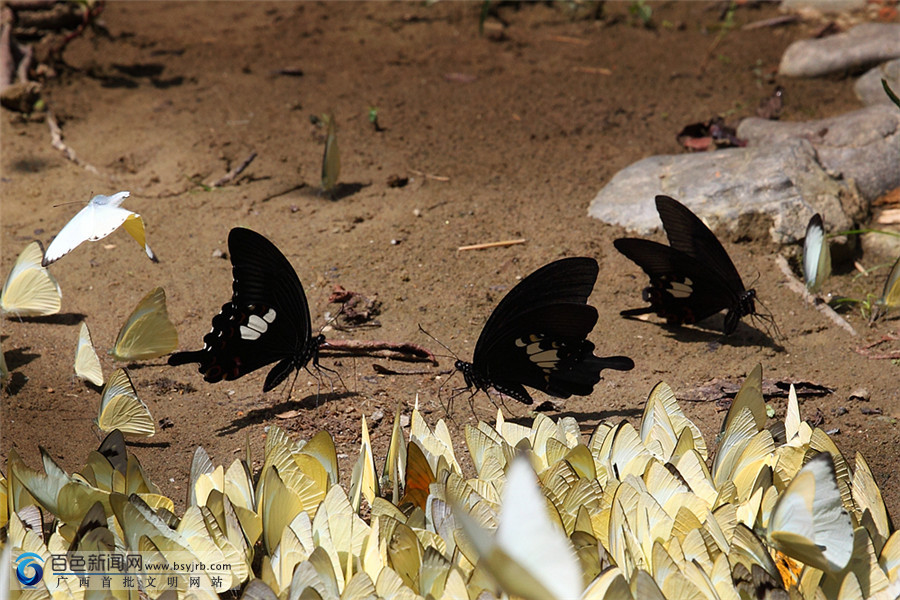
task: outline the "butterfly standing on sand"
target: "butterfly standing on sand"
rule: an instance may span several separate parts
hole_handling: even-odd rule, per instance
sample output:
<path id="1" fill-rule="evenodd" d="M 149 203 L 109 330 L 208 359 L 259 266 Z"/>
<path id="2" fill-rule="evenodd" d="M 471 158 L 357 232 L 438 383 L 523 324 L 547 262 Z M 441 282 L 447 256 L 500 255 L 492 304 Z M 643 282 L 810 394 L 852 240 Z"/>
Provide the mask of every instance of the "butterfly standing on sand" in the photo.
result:
<path id="1" fill-rule="evenodd" d="M 307 300 L 299 278 L 288 260 L 275 245 L 263 236 L 249 229 L 235 228 L 229 233 L 228 244 L 233 270 L 233 296 L 213 319 L 211 331 L 203 337 L 204 346 L 201 350 L 175 353 L 169 357 L 168 363 L 173 366 L 194 362 L 199 363 L 199 371 L 207 382 L 236 379 L 273 362 L 279 362 L 269 371 L 262 391 L 267 392 L 277 386 L 293 371 L 305 367 L 310 360 L 318 367 L 318 350 L 325 340 L 322 334 L 313 337 Z"/>
<path id="2" fill-rule="evenodd" d="M 143 247 L 148 257 L 154 262 L 158 262 L 157 257 L 146 242 L 144 224 L 142 216 L 119 206 L 131 193 L 127 191 L 122 191 L 110 196 L 98 195 L 93 197 L 88 204 L 71 219 L 55 237 L 44 254 L 42 265 L 46 267 L 74 249 L 85 241 L 97 241 L 108 236 L 121 226 Z"/>
<path id="3" fill-rule="evenodd" d="M 487 392 L 490 387 L 525 404 L 532 404 L 533 400 L 524 386 L 532 387 L 558 398 L 589 395 L 599 380 L 601 369 L 631 370 L 635 365 L 630 358 L 622 356 L 600 358 L 593 354 L 594 344 L 586 339 L 598 319 L 597 310 L 586 303 L 600 270 L 595 259 L 584 257 L 573 257 L 559 260 L 544 266 L 525 278 L 504 297 L 490 316 L 477 341 L 472 362 L 456 361 L 455 368 L 463 373 L 467 387 Z"/>
<path id="4" fill-rule="evenodd" d="M 0 292 L 0 312 L 19 317 L 45 316 L 59 313 L 61 306 L 61 291 L 58 283 L 48 270 L 41 265 L 43 250 L 38 241 L 33 241 L 26 246 L 17 259 Z"/>
<path id="5" fill-rule="evenodd" d="M 650 302 L 650 307 L 621 311 L 621 315 L 630 317 L 654 312 L 672 325 L 691 324 L 700 321 L 725 309 L 724 334 L 732 334 L 743 316 L 756 314 L 755 305 L 756 292 L 752 289 L 747 290 L 731 259 L 717 238 L 701 220 L 683 204 L 667 196 L 660 195 L 656 197 L 656 206 L 669 241 L 669 246 L 649 240 L 634 238 L 622 238 L 615 240 L 614 245 L 623 254 L 643 269 L 650 278 L 650 285 L 643 290 L 643 300 Z"/>

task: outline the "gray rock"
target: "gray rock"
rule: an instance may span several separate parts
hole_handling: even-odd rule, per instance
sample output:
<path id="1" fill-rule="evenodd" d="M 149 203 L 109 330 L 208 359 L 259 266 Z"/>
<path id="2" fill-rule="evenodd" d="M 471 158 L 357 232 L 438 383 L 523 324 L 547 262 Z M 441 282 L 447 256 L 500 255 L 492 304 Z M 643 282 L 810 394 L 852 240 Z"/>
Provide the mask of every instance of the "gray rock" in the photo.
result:
<path id="1" fill-rule="evenodd" d="M 779 146 L 791 139 L 805 139 L 811 143 L 818 157 L 818 162 L 826 171 L 845 180 L 853 180 L 861 196 L 867 204 L 887 191 L 900 186 L 900 111 L 893 104 L 885 105 L 878 104 L 833 118 L 804 122 L 786 122 L 749 118 L 742 121 L 737 130 L 738 137 L 747 140 L 750 145 L 763 149 Z"/>
<path id="2" fill-rule="evenodd" d="M 854 219 L 847 215 L 859 212 L 858 197 L 851 184 L 833 178 L 820 166 L 813 145 L 805 139 L 791 138 L 776 145 L 730 149 L 706 153 L 657 156 L 642 160 L 617 173 L 590 203 L 589 215 L 608 223 L 619 225 L 639 234 L 646 234 L 661 225 L 654 204 L 654 195 L 666 194 L 686 204 L 714 230 L 725 232 L 734 238 L 771 239 L 778 243 L 792 243 L 804 238 L 807 223 L 814 212 L 820 212 L 832 228 L 848 229 Z"/>
<path id="3" fill-rule="evenodd" d="M 893 104 L 883 88 L 881 80 L 885 79 L 895 93 L 900 93 L 900 59 L 896 59 L 880 65 L 870 70 L 857 80 L 854 89 L 857 96 L 865 105 L 882 104 Z"/>
<path id="4" fill-rule="evenodd" d="M 814 77 L 834 73 L 858 70 L 900 57 L 900 24 L 874 23 L 866 23 L 857 26 L 843 33 L 820 39 L 802 40 L 792 43 L 783 54 L 779 69 L 781 75 L 801 77 Z"/>

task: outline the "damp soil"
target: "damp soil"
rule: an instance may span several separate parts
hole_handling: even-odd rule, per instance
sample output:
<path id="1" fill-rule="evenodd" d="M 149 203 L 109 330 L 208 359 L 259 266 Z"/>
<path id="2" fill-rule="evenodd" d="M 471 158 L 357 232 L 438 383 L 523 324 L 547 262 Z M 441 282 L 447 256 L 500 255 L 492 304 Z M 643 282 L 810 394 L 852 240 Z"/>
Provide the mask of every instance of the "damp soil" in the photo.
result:
<path id="1" fill-rule="evenodd" d="M 67 159 L 52 146 L 46 122 L 2 113 L 2 272 L 6 274 L 28 240 L 47 242 L 92 195 L 131 190 L 125 205 L 143 215 L 160 262 L 154 265 L 122 230 L 99 243 L 85 244 L 50 267 L 63 291 L 63 313 L 51 317 L 2 321 L 2 346 L 12 375 L 2 403 L 2 458 L 13 448 L 37 468 L 40 445 L 69 472 L 79 469 L 102 437 L 94 425 L 100 392 L 74 378 L 72 367 L 79 322 L 87 319 L 107 377 L 118 365 L 106 354 L 132 307 L 154 286 L 164 286 L 182 349 L 196 349 L 232 288 L 226 238 L 232 226 L 249 227 L 266 235 L 286 254 L 303 282 L 316 330 L 339 308 L 327 302 L 335 284 L 380 301 L 379 327 L 325 332 L 329 338 L 418 343 L 440 354 L 438 366 L 366 357 L 322 357 L 325 372 L 301 372 L 295 384 L 262 394 L 265 369 L 231 382 L 209 384 L 190 366 L 168 367 L 163 358 L 129 366 L 139 394 L 164 429 L 129 446 L 164 493 L 183 504 L 193 450 L 202 444 L 216 464 L 229 464 L 249 447 L 259 468 L 267 428 L 278 426 L 303 439 L 325 428 L 335 437 L 345 484 L 359 447 L 361 417 L 367 416 L 377 457 L 383 457 L 397 403 L 407 415 L 416 402 L 431 424 L 446 416 L 444 404 L 461 377 L 448 380 L 454 360 L 419 325 L 464 359 L 470 356 L 482 326 L 496 303 L 522 276 L 561 256 L 596 257 L 601 271 L 591 299 L 600 316 L 591 338 L 601 355 L 628 354 L 637 364 L 632 372 L 607 371 L 591 395 L 552 404 L 549 415 L 575 417 L 588 434 L 600 420 L 637 422 L 652 386 L 666 380 L 711 442 L 723 418 L 723 404 L 693 391 L 716 377 L 738 383 L 759 362 L 767 380 L 812 382 L 833 391 L 802 397 L 801 414 L 826 429 L 849 459 L 861 451 L 873 470 L 892 515 L 900 515 L 899 365 L 855 351 L 899 329 L 895 318 L 869 326 L 857 310 L 846 314 L 858 337 L 837 327 L 790 290 L 774 261 L 780 251 L 757 229 L 723 241 L 748 286 L 754 287 L 782 336 L 773 341 L 766 323 L 746 319 L 731 337 L 721 336 L 721 316 L 695 327 L 667 328 L 657 320 L 624 320 L 618 311 L 642 305 L 643 272 L 614 250 L 612 242 L 627 232 L 586 217 L 589 200 L 619 169 L 650 155 L 684 152 L 675 135 L 686 125 L 720 115 L 732 123 L 749 114 L 780 85 L 785 89 L 784 121 L 829 117 L 858 108 L 850 79 L 785 80 L 774 75 L 781 54 L 792 41 L 813 35 L 821 20 L 744 30 L 743 25 L 778 15 L 775 5 L 739 4 L 728 21 L 720 3 L 652 3 L 651 28 L 630 13 L 628 3 L 605 3 L 602 14 L 569 12 L 578 3 L 500 5 L 479 34 L 480 3 L 109 3 L 101 18 L 106 31 L 87 31 L 69 44 L 45 94 L 69 146 L 96 174 Z M 336 116 L 342 167 L 336 199 L 319 193 L 324 131 L 317 119 L 330 111 Z M 497 408 L 481 393 L 469 404 L 463 395 L 450 410 L 457 455 L 464 454 L 464 425 L 493 418 Z M 860 299 L 880 293 L 886 268 L 862 278 L 845 262 L 826 291 Z M 212 190 L 208 186 L 254 153 L 258 156 L 233 183 Z M 525 244 L 476 251 L 458 251 L 459 246 L 522 238 Z M 504 414 L 528 423 L 529 407 L 506 400 Z M 889 263 L 892 257 L 864 254 L 853 257 L 867 267 Z M 784 416 L 784 396 L 768 397 L 778 419 Z M 876 352 L 900 351 L 900 341 L 887 341 Z M 404 374 L 379 373 L 376 364 Z"/>

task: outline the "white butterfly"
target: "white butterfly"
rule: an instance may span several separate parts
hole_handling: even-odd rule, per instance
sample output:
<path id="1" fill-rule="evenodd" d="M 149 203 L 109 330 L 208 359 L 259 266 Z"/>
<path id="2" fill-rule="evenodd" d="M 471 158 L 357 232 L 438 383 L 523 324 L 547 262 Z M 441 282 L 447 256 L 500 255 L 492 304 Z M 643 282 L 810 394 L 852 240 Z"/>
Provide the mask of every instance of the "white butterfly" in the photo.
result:
<path id="1" fill-rule="evenodd" d="M 841 494 L 838 487 L 833 459 L 829 453 L 822 452 L 807 462 L 794 478 L 775 503 L 767 528 L 767 537 L 772 544 L 789 557 L 827 572 L 838 572 L 848 564 L 854 548 L 854 531 L 850 515 L 843 507 Z"/>
<path id="2" fill-rule="evenodd" d="M 56 280 L 41 264 L 42 249 L 38 241 L 34 241 L 27 245 L 19 256 L 0 293 L 0 308 L 5 313 L 20 317 L 27 316 L 44 316 L 58 313 L 61 306 L 61 290 Z"/>
<path id="3" fill-rule="evenodd" d="M 46 267 L 74 249 L 84 241 L 97 241 L 108 236 L 121 226 L 142 246 L 150 259 L 158 263 L 157 257 L 146 242 L 143 220 L 140 215 L 119 206 L 131 194 L 126 190 L 110 196 L 98 195 L 93 197 L 88 204 L 68 222 L 50 244 L 43 258 L 42 265 Z"/>
<path id="4" fill-rule="evenodd" d="M 803 271 L 806 285 L 810 292 L 815 293 L 820 290 L 824 282 L 831 275 L 831 257 L 829 244 L 825 234 L 823 220 L 817 212 L 809 221 L 804 242 L 803 257 Z"/>
<path id="5" fill-rule="evenodd" d="M 462 507 L 454 508 L 454 517 L 458 520 L 480 556 L 479 566 L 483 566 L 507 594 L 529 599 L 547 598 L 566 600 L 580 598 L 584 587 L 580 564 L 570 540 L 549 514 L 547 500 L 540 490 L 537 479 L 527 457 L 518 455 L 508 469 L 506 483 L 503 490 L 498 527 L 495 536 L 482 528 Z"/>
<path id="6" fill-rule="evenodd" d="M 85 322 L 82 322 L 80 330 L 76 352 L 74 367 L 75 372 L 78 377 L 99 386 L 103 385 L 104 381 L 100 361 L 93 347 L 89 330 Z"/>
<path id="7" fill-rule="evenodd" d="M 155 432 L 155 427 L 149 410 L 145 403 L 139 399 L 126 370 L 119 368 L 111 375 L 103 389 L 99 413 L 95 422 L 101 430 L 108 432 L 117 429 L 126 435 L 145 436 L 152 436 Z"/>

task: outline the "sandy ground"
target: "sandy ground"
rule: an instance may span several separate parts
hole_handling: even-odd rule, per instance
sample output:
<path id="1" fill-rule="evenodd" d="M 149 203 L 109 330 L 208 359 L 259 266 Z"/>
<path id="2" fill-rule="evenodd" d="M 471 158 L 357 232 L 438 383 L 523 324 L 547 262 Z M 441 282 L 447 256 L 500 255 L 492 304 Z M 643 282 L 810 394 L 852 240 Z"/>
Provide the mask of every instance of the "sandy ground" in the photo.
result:
<path id="1" fill-rule="evenodd" d="M 131 190 L 126 206 L 144 215 L 159 264 L 152 264 L 122 230 L 101 243 L 84 245 L 50 267 L 63 289 L 63 314 L 47 318 L 3 320 L 2 345 L 13 378 L 2 402 L 2 458 L 13 447 L 36 467 L 41 445 L 68 470 L 77 470 L 102 437 L 92 424 L 100 394 L 73 377 L 72 364 L 79 322 L 86 317 L 108 376 L 116 366 L 106 353 L 136 302 L 155 286 L 164 286 L 182 349 L 199 349 L 212 317 L 231 294 L 231 264 L 216 256 L 233 226 L 251 227 L 272 239 L 292 262 L 305 286 L 315 329 L 325 326 L 329 295 L 335 283 L 382 301 L 381 328 L 325 334 L 344 339 L 411 341 L 447 354 L 418 330 L 419 323 L 461 357 L 470 357 L 483 323 L 504 293 L 530 271 L 561 256 L 588 255 L 600 261 L 600 276 L 591 299 L 601 317 L 591 337 L 602 355 L 629 354 L 637 367 L 629 373 L 609 372 L 590 397 L 572 398 L 551 414 L 575 416 L 589 432 L 599 420 L 637 419 L 652 385 L 665 379 L 681 398 L 714 377 L 739 381 L 760 361 L 767 379 L 812 382 L 830 387 L 834 393 L 804 398 L 800 411 L 829 431 L 850 460 L 859 450 L 871 465 L 892 514 L 900 514 L 898 365 L 864 357 L 853 350 L 898 329 L 892 318 L 869 328 L 858 312 L 847 315 L 861 335 L 853 338 L 807 306 L 786 285 L 773 260 L 780 249 L 760 240 L 723 240 L 739 270 L 777 320 L 784 337 L 775 345 L 748 320 L 728 339 L 718 333 L 722 318 L 681 330 L 619 318 L 619 310 L 639 306 L 645 276 L 611 245 L 626 232 L 585 217 L 591 197 L 616 171 L 648 155 L 682 152 L 675 138 L 682 126 L 721 114 L 731 121 L 749 116 L 778 83 L 785 87 L 785 121 L 827 117 L 857 108 L 850 79 L 787 80 L 772 75 L 787 44 L 810 35 L 819 22 L 743 31 L 741 25 L 778 14 L 774 6 L 738 7 L 731 27 L 720 20 L 721 4 L 652 2 L 654 30 L 633 21 L 626 3 L 608 3 L 600 20 L 570 14 L 564 5 L 503 5 L 478 35 L 479 4 L 135 3 L 110 3 L 101 18 L 110 36 L 87 32 L 69 45 L 59 77 L 47 84 L 47 97 L 69 145 L 99 176 L 73 164 L 51 147 L 47 124 L 2 113 L 2 270 L 5 274 L 29 239 L 47 244 L 79 207 L 95 194 Z M 216 463 L 229 463 L 249 444 L 260 459 L 266 429 L 275 424 L 305 438 L 326 427 L 337 440 L 345 483 L 359 444 L 360 416 L 387 415 L 371 429 L 377 454 L 382 457 L 397 402 L 408 412 L 417 398 L 432 423 L 444 414 L 436 395 L 453 360 L 442 357 L 438 367 L 347 357 L 322 361 L 341 376 L 331 381 L 302 372 L 291 396 L 285 386 L 263 396 L 264 369 L 233 382 L 207 384 L 191 366 L 170 368 L 162 358 L 131 367 L 132 378 L 155 418 L 172 425 L 130 447 L 165 493 L 182 503 L 193 449 L 203 444 Z M 318 194 L 324 131 L 310 120 L 329 111 L 336 115 L 343 168 L 341 197 L 334 201 Z M 885 270 L 861 279 L 840 264 L 826 290 L 857 298 L 880 293 Z M 715 402 L 686 402 L 685 409 L 711 442 L 724 414 Z M 259 155 L 234 185 L 204 189 L 254 152 Z M 522 246 L 458 253 L 459 245 L 522 237 Z M 462 400 L 453 410 L 458 454 L 464 445 L 461 427 L 477 418 Z M 495 408 L 479 394 L 473 413 L 490 420 Z M 858 255 L 867 268 L 889 262 L 893 257 Z M 372 362 L 415 374 L 377 375 Z M 507 415 L 528 416 L 526 407 L 507 401 Z M 778 417 L 784 416 L 784 397 L 769 398 Z M 409 177 L 406 187 L 389 187 L 391 176 Z M 868 390 L 868 402 L 850 398 L 859 387 Z M 367 118 L 376 109 L 380 132 Z"/>

